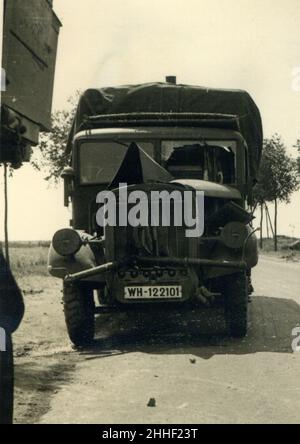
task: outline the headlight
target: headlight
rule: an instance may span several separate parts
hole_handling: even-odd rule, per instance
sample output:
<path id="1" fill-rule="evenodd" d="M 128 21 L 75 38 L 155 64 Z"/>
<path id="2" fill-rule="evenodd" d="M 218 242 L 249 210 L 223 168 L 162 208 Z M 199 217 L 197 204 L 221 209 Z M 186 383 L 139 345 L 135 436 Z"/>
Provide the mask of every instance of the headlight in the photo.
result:
<path id="1" fill-rule="evenodd" d="M 73 255 L 78 252 L 82 245 L 82 240 L 78 232 L 72 229 L 63 229 L 56 232 L 53 238 L 52 243 L 54 249 L 59 255 L 66 256 Z"/>
<path id="2" fill-rule="evenodd" d="M 243 224 L 239 222 L 231 222 L 227 224 L 226 224 L 221 233 L 221 238 L 224 244 L 229 248 L 235 249 L 239 249 L 243 247 L 244 243 L 247 238 L 248 234 L 248 230 L 246 226 Z"/>

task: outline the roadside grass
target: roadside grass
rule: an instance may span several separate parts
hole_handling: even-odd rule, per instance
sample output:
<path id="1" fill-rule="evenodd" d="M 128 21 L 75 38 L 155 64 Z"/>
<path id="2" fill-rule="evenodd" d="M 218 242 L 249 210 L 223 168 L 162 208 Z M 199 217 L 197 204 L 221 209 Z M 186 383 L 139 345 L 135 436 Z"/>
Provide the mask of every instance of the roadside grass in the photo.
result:
<path id="1" fill-rule="evenodd" d="M 44 245 L 40 245 L 30 242 L 32 243 L 18 243 L 18 246 L 10 245 L 10 257 L 11 267 L 14 274 L 18 277 L 22 277 L 31 275 L 48 276 L 47 266 L 48 246 Z"/>
<path id="2" fill-rule="evenodd" d="M 278 250 L 276 253 L 274 250 L 274 240 L 271 238 L 263 238 L 263 248 L 258 250 L 263 254 L 272 255 L 289 260 L 293 260 L 298 261 L 300 260 L 300 251 L 292 250 L 288 247 L 295 241 L 299 239 L 298 238 L 280 235 L 278 237 Z"/>

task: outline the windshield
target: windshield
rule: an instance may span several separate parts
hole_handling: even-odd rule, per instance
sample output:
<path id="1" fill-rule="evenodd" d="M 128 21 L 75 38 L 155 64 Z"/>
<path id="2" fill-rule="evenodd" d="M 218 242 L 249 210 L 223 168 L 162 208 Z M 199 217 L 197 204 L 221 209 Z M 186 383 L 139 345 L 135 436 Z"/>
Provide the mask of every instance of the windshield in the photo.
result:
<path id="1" fill-rule="evenodd" d="M 165 140 L 161 142 L 161 164 L 176 180 L 181 178 L 205 180 L 219 183 L 230 184 L 236 183 L 236 141 L 220 140 L 215 141 L 193 140 Z M 81 144 L 79 153 L 80 173 L 80 180 L 81 184 L 105 184 L 111 182 L 119 169 L 127 151 L 127 148 L 132 141 L 103 141 L 85 142 Z M 155 146 L 155 142 L 143 141 L 137 141 L 138 146 L 151 157 L 154 158 Z"/>
<path id="2" fill-rule="evenodd" d="M 210 181 L 219 183 L 232 184 L 236 182 L 235 168 L 236 162 L 236 141 L 224 141 L 174 140 L 169 141 L 163 141 L 161 150 L 162 154 L 162 166 L 168 170 L 172 176 L 176 178 L 197 179 Z"/>
<path id="3" fill-rule="evenodd" d="M 118 142 L 109 141 L 105 142 L 90 142 L 81 144 L 80 149 L 80 180 L 82 184 L 89 184 L 110 183 L 115 176 L 124 158 L 127 151 L 127 148 L 130 142 Z M 138 146 L 150 156 L 153 157 L 154 153 L 154 146 L 152 142 L 142 142 L 138 141 Z"/>

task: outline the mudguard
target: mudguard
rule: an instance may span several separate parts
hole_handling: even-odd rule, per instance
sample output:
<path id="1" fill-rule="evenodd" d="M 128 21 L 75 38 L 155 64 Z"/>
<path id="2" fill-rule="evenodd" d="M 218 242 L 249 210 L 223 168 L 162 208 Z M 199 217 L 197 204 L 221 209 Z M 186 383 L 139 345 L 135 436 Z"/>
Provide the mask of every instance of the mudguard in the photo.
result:
<path id="1" fill-rule="evenodd" d="M 248 269 L 252 268 L 256 266 L 258 262 L 258 242 L 257 237 L 255 233 L 253 233 L 248 239 L 245 250 L 245 261 L 247 264 Z M 248 226 L 249 234 L 253 230 L 249 227 Z"/>
<path id="2" fill-rule="evenodd" d="M 230 249 L 220 242 L 217 242 L 210 254 L 211 259 L 234 261 L 243 259 L 246 263 L 248 270 L 256 266 L 258 262 L 258 247 L 257 238 L 254 232 L 248 239 L 244 251 L 244 258 L 242 258 L 243 252 L 242 250 L 236 250 Z M 206 267 L 204 273 L 206 279 L 213 278 L 235 273 L 237 269 L 231 268 L 225 269 L 214 267 Z M 253 232 L 253 229 L 248 225 L 247 228 L 249 235 Z"/>
<path id="3" fill-rule="evenodd" d="M 67 256 L 62 256 L 57 253 L 54 249 L 52 244 L 51 244 L 48 257 L 48 270 L 51 275 L 58 278 L 65 278 L 66 275 L 74 273 L 93 268 L 97 265 L 95 256 L 92 250 L 89 245 L 83 245 L 80 249 L 75 255 Z"/>

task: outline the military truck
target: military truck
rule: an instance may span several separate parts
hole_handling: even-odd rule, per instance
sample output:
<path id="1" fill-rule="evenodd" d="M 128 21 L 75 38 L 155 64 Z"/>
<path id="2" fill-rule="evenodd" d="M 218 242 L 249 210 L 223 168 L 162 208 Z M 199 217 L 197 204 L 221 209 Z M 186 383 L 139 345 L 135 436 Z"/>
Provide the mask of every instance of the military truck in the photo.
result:
<path id="1" fill-rule="evenodd" d="M 248 298 L 251 291 L 250 278 L 251 269 L 258 263 L 257 240 L 251 225 L 253 215 L 249 209 L 252 203 L 252 190 L 258 171 L 262 146 L 262 125 L 259 110 L 247 92 L 236 90 L 222 90 L 176 84 L 173 77 L 166 82 L 109 88 L 87 90 L 80 99 L 67 147 L 70 163 L 63 173 L 65 188 L 65 205 L 72 203 L 71 227 L 55 232 L 49 254 L 49 273 L 63 280 L 63 299 L 66 324 L 71 341 L 79 347 L 93 341 L 95 313 L 106 311 L 158 310 L 166 311 L 172 308 L 203 308 L 217 302 L 223 304 L 230 335 L 237 337 L 246 336 Z M 153 191 L 159 192 L 159 205 L 176 190 L 181 196 L 187 191 L 204 195 L 204 226 L 200 236 L 187 237 L 185 222 L 180 226 L 172 223 L 177 209 L 175 200 L 170 201 L 170 223 L 167 227 L 161 221 L 155 226 L 138 224 L 131 226 L 121 223 L 99 224 L 99 209 L 106 205 L 97 196 L 105 190 L 111 192 L 116 197 L 116 214 L 123 205 L 123 193 L 141 192 L 151 200 Z M 133 207 L 131 202 L 127 208 L 128 213 Z M 99 303 L 96 307 L 96 295 Z"/>

